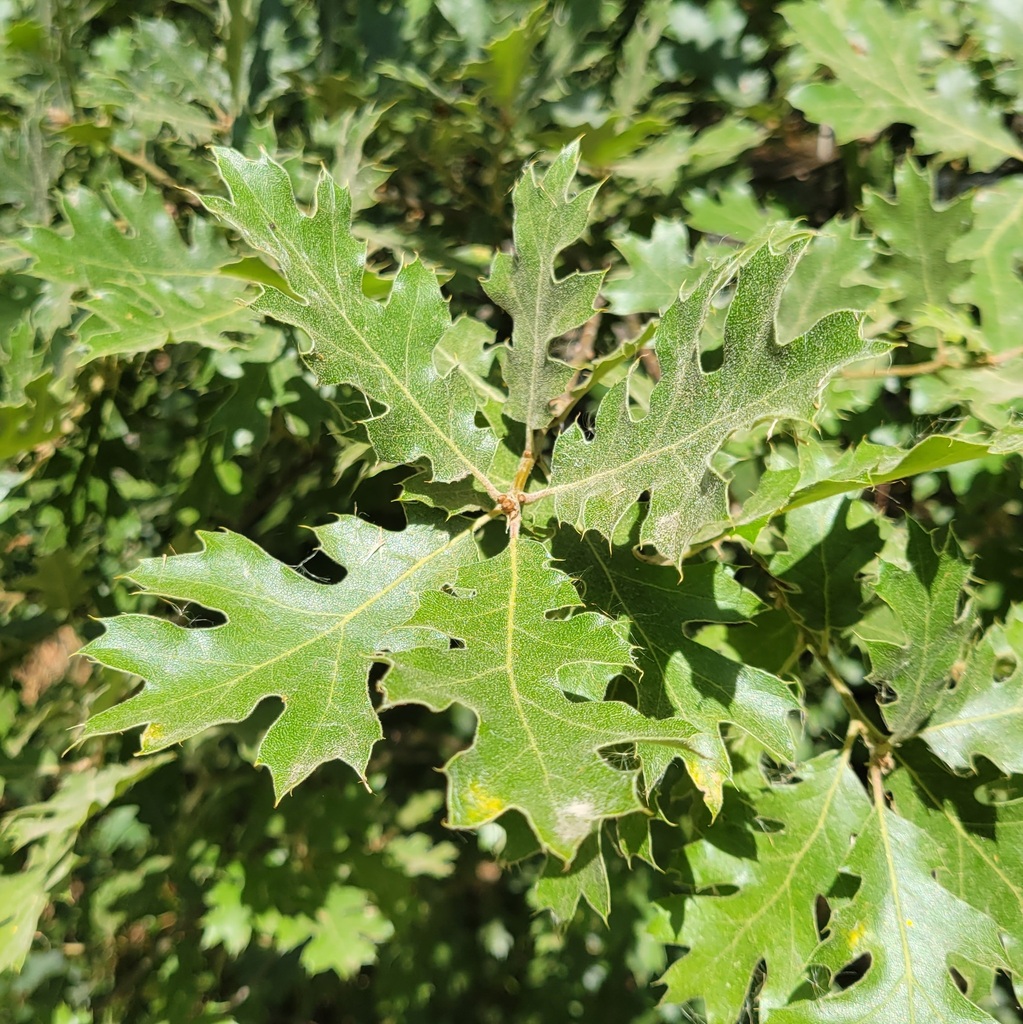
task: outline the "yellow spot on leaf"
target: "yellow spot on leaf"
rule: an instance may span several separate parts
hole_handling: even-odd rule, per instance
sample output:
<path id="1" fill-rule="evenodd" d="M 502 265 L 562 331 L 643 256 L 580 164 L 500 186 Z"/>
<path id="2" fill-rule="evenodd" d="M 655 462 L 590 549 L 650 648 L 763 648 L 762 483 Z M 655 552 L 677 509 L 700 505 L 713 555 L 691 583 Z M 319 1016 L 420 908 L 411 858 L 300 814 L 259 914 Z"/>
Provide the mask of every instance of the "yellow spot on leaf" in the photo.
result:
<path id="1" fill-rule="evenodd" d="M 141 744 L 143 749 L 159 744 L 164 739 L 164 728 L 158 724 L 154 723 L 147 726 L 142 735 L 141 740 Z"/>
<path id="2" fill-rule="evenodd" d="M 491 819 L 504 810 L 505 804 L 502 799 L 487 792 L 485 788 L 478 783 L 474 783 L 469 788 L 465 802 L 471 807 L 472 818 L 480 820 Z"/>
<path id="3" fill-rule="evenodd" d="M 850 931 L 848 935 L 848 943 L 850 950 L 856 949 L 859 945 L 866 932 L 866 925 L 862 922 L 858 922 Z"/>

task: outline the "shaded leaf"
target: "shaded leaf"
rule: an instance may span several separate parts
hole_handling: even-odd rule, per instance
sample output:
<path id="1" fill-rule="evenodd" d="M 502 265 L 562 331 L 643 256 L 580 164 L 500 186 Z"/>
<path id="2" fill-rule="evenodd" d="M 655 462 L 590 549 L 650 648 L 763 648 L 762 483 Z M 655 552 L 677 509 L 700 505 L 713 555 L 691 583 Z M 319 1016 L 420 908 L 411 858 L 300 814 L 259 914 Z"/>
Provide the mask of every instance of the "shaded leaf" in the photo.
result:
<path id="1" fill-rule="evenodd" d="M 970 770 L 982 756 L 1007 772 L 1023 773 L 1023 748 L 1021 726 L 1023 722 L 1023 608 L 1014 605 L 1004 625 L 995 625 L 970 649 L 964 665 L 956 674 L 956 687 L 945 696 L 920 732 L 921 738 L 952 768 L 959 771 Z"/>
<path id="2" fill-rule="evenodd" d="M 1019 348 L 1023 341 L 1023 276 L 1019 273 L 1023 259 L 1023 180 L 1009 179 L 991 188 L 982 189 L 973 199 L 973 224 L 969 232 L 956 240 L 948 249 L 948 259 L 955 262 L 968 261 L 972 274 L 948 297 L 978 307 L 983 337 L 991 351 L 1000 353 Z"/>
<path id="3" fill-rule="evenodd" d="M 565 568 L 582 581 L 588 601 L 610 615 L 627 618 L 640 676 L 637 685 L 639 710 L 653 718 L 681 717 L 699 730 L 690 740 L 691 750 L 680 752 L 689 772 L 715 812 L 722 806 L 722 785 L 731 778 L 731 763 L 720 731 L 725 723 L 733 723 L 748 733 L 780 762 L 794 758 L 795 751 L 787 717 L 800 706 L 783 681 L 754 667 L 734 662 L 685 637 L 682 624 L 697 622 L 743 622 L 764 608 L 756 596 L 739 585 L 723 566 L 712 562 L 688 566 L 681 581 L 675 568 L 651 564 L 633 555 L 641 511 L 638 507 L 624 518 L 610 548 L 592 535 L 579 538 L 562 532 L 553 547 Z M 641 748 L 645 782 L 651 787 L 660 779 L 676 752 L 661 747 Z"/>
<path id="4" fill-rule="evenodd" d="M 827 1024 L 905 1021 L 941 1021 L 950 1024 L 977 1024 L 995 1021 L 961 991 L 950 969 L 963 960 L 994 970 L 1008 966 L 996 926 L 990 918 L 953 895 L 932 877 L 939 861 L 932 836 L 882 806 L 875 806 L 843 869 L 861 880 L 855 898 L 837 908 L 828 924 L 828 936 L 812 959 L 835 975 L 848 964 L 869 953 L 871 958 L 864 977 L 842 991 L 832 992 L 816 1000 L 797 1003 L 770 1015 L 775 1024 Z"/>
<path id="5" fill-rule="evenodd" d="M 951 773 L 917 747 L 907 747 L 896 753 L 898 769 L 885 779 L 886 788 L 891 791 L 897 813 L 925 831 L 934 847 L 935 880 L 951 893 L 990 917 L 1007 937 L 1007 953 L 1017 975 L 1023 968 L 1023 804 L 1010 793 L 1005 799 L 998 793 L 1012 783 L 987 767 L 977 775 L 965 776 Z"/>
<path id="6" fill-rule="evenodd" d="M 582 842 L 602 819 L 627 814 L 640 806 L 636 791 L 636 771 L 614 768 L 597 752 L 612 745 L 647 740 L 684 750 L 694 729 L 678 720 L 653 721 L 621 702 L 600 700 L 609 681 L 632 661 L 622 627 L 591 611 L 560 619 L 549 616 L 558 609 L 577 608 L 581 603 L 568 577 L 552 567 L 546 549 L 535 541 L 515 538 L 502 554 L 460 571 L 454 593 L 426 592 L 409 626 L 427 627 L 460 643 L 451 649 L 421 648 L 399 652 L 389 659 L 393 666 L 383 683 L 388 705 L 420 702 L 439 712 L 456 702 L 471 709 L 479 719 L 475 743 L 448 762 L 448 823 L 457 828 L 476 827 L 515 807 L 528 818 L 544 847 L 566 862 L 573 861 Z M 591 698 L 582 702 L 571 702 L 562 691 Z"/>
<path id="7" fill-rule="evenodd" d="M 884 686 L 884 694 L 895 697 L 882 704 L 882 713 L 896 743 L 914 734 L 939 705 L 972 627 L 971 617 L 960 610 L 965 585 L 970 577 L 970 565 L 962 558 L 954 538 L 948 533 L 937 551 L 929 534 L 912 520 L 907 520 L 908 538 L 906 554 L 907 569 L 882 557 L 879 578 L 873 589 L 892 610 L 904 637 L 902 644 L 882 637 L 863 636 L 873 666 L 869 679 Z"/>
<path id="8" fill-rule="evenodd" d="M 709 830 L 706 837 L 683 851 L 690 878 L 698 893 L 686 899 L 675 943 L 689 947 L 688 953 L 669 968 L 661 981 L 667 985 L 666 1002 L 681 1003 L 701 998 L 709 1024 L 732 1024 L 739 1017 L 758 962 L 766 960 L 766 979 L 758 1000 L 765 1007 L 781 1006 L 798 983 L 818 944 L 816 897 L 830 888 L 848 852 L 850 836 L 859 830 L 871 810 L 862 788 L 848 764 L 848 758 L 826 754 L 799 767 L 800 781 L 785 785 L 764 785 L 746 793 L 756 817 L 743 835 L 734 834 L 741 826 L 724 819 Z M 717 887 L 735 888 L 734 893 L 718 894 Z M 773 825 L 769 830 L 757 825 L 758 820 Z"/>
<path id="9" fill-rule="evenodd" d="M 785 603 L 805 628 L 821 636 L 826 646 L 829 632 L 849 627 L 858 621 L 863 597 L 857 575 L 875 555 L 879 542 L 879 532 L 875 523 L 864 513 L 862 503 L 853 504 L 846 498 L 832 497 L 786 513 L 782 533 L 786 550 L 773 554 L 767 561 L 767 569 L 783 586 Z"/>
<path id="10" fill-rule="evenodd" d="M 970 205 L 961 198 L 936 207 L 932 199 L 934 189 L 934 167 L 922 168 L 913 160 L 907 159 L 894 170 L 895 194 L 890 198 L 870 190 L 865 191 L 863 217 L 869 226 L 886 245 L 888 253 L 877 260 L 874 270 L 879 279 L 894 290 L 892 308 L 900 318 L 912 324 L 927 306 L 942 308 L 948 304 L 950 295 L 969 278 L 969 268 L 963 264 L 950 262 L 949 251 L 970 225 Z M 924 330 L 921 340 L 937 341 L 934 332 Z"/>

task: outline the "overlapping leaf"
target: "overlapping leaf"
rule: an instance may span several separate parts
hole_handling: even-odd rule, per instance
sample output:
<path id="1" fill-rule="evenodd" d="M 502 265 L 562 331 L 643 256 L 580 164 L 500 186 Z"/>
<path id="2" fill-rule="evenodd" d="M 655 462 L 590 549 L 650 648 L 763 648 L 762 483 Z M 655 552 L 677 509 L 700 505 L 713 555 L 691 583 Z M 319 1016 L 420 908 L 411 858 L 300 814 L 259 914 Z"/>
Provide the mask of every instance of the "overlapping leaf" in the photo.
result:
<path id="1" fill-rule="evenodd" d="M 840 143 L 875 136 L 895 122 L 914 126 L 919 150 L 950 157 L 968 156 L 976 169 L 990 170 L 1009 158 L 1023 159 L 1021 144 L 1001 125 L 1001 111 L 978 98 L 978 82 L 967 65 L 949 57 L 925 60 L 924 44 L 933 34 L 923 13 L 899 10 L 877 0 L 807 0 L 786 4 L 782 10 L 798 41 L 816 62 L 827 67 L 835 77 L 835 81 L 799 85 L 788 94 L 790 102 L 817 123 L 832 126 Z"/>
<path id="2" fill-rule="evenodd" d="M 1005 624 L 993 626 L 970 650 L 964 666 L 955 673 L 955 689 L 944 697 L 920 733 L 932 750 L 954 769 L 964 772 L 974 766 L 979 758 L 984 757 L 1007 772 L 1023 773 L 1023 625 L 1023 608 L 1014 605 Z"/>
<path id="3" fill-rule="evenodd" d="M 858 334 L 856 314 L 834 312 L 801 337 L 782 347 L 775 343 L 773 320 L 783 287 L 807 243 L 804 238 L 777 252 L 770 243 L 756 249 L 740 269 L 724 329 L 722 366 L 707 373 L 700 365 L 700 336 L 713 299 L 735 272 L 733 265 L 707 275 L 691 295 L 676 302 L 663 316 L 654 340 L 663 377 L 651 391 L 648 415 L 636 421 L 630 408 L 628 380 L 610 390 L 598 408 L 592 441 L 577 424 L 560 435 L 554 448 L 551 487 L 543 494 L 552 498 L 556 517 L 582 531 L 594 529 L 609 537 L 642 492 L 650 492 L 649 510 L 639 538 L 679 564 L 690 542 L 728 521 L 724 479 L 711 467 L 711 459 L 733 433 L 764 419 L 813 417 L 815 401 L 831 372 L 871 350 Z"/>
<path id="4" fill-rule="evenodd" d="M 681 583 L 676 570 L 636 559 L 631 549 L 638 532 L 640 509 L 636 508 L 622 521 L 611 548 L 591 536 L 558 535 L 554 549 L 566 569 L 581 580 L 590 603 L 612 615 L 627 618 L 641 676 L 637 682 L 639 710 L 653 718 L 679 717 L 699 728 L 690 741 L 692 750 L 680 752 L 695 782 L 704 793 L 709 807 L 716 812 L 722 805 L 722 785 L 731 778 L 731 764 L 720 730 L 725 723 L 733 723 L 750 735 L 780 762 L 793 759 L 795 752 L 787 717 L 800 706 L 782 680 L 753 666 L 736 663 L 684 636 L 682 628 L 685 622 L 742 622 L 764 607 L 754 595 L 740 586 L 719 563 L 705 563 L 688 567 Z M 675 753 L 660 747 L 641 748 L 647 786 L 657 783 Z"/>
<path id="5" fill-rule="evenodd" d="M 771 1013 L 774 1024 L 888 1024 L 893 1021 L 974 1024 L 995 1021 L 969 997 L 984 992 L 963 993 L 950 969 L 965 961 L 991 971 L 1008 966 L 994 921 L 954 895 L 933 878 L 941 862 L 930 835 L 883 806 L 875 806 L 843 869 L 861 880 L 854 899 L 838 907 L 828 924 L 828 936 L 812 959 L 834 974 L 869 952 L 870 962 L 864 977 L 845 989 Z"/>
<path id="6" fill-rule="evenodd" d="M 784 342 L 808 330 L 827 313 L 839 308 L 868 309 L 875 303 L 879 294 L 879 287 L 867 277 L 866 271 L 876 258 L 876 245 L 869 236 L 859 234 L 856 221 L 835 219 L 826 224 L 815 236 L 806 255 L 801 259 L 782 297 L 778 313 L 778 339 Z"/>
<path id="7" fill-rule="evenodd" d="M 514 254 L 500 253 L 495 256 L 490 275 L 483 283 L 488 294 L 512 315 L 514 322 L 510 349 L 504 354 L 504 369 L 509 393 L 504 412 L 533 430 L 546 426 L 551 420 L 550 402 L 565 391 L 574 371 L 566 363 L 550 357 L 550 342 L 591 318 L 604 272 L 574 273 L 558 279 L 554 271 L 561 250 L 578 239 L 585 229 L 597 185 L 571 196 L 570 190 L 579 160 L 579 146 L 576 142 L 565 148 L 540 179 L 534 166 L 521 177 L 514 191 Z"/>
<path id="8" fill-rule="evenodd" d="M 958 286 L 949 298 L 973 305 L 979 312 L 983 336 L 991 351 L 1000 353 L 1019 348 L 1023 341 L 1023 278 L 1019 272 L 1023 260 L 1023 181 L 1015 178 L 1006 180 L 995 187 L 982 189 L 972 200 L 974 220 L 971 230 L 948 248 L 948 259 L 952 261 L 968 261 L 972 273 L 968 280 Z"/>
<path id="9" fill-rule="evenodd" d="M 944 435 L 932 435 L 910 448 L 867 442 L 843 450 L 808 438 L 802 440 L 797 453 L 798 465 L 769 465 L 753 494 L 747 499 L 737 520 L 739 535 L 753 539 L 772 517 L 780 512 L 803 507 L 839 495 L 972 461 L 993 452 L 1014 450 L 1017 442 L 1009 432 L 1000 432 L 985 442 Z"/>
<path id="10" fill-rule="evenodd" d="M 679 752 L 687 747 L 694 728 L 676 719 L 650 720 L 624 703 L 600 700 L 609 681 L 632 662 L 623 627 L 593 612 L 551 619 L 559 609 L 575 609 L 581 602 L 568 577 L 552 567 L 546 548 L 534 541 L 515 538 L 502 554 L 460 571 L 454 593 L 426 592 L 410 625 L 441 632 L 455 643 L 447 650 L 430 647 L 401 651 L 391 657 L 393 667 L 383 682 L 388 704 L 421 703 L 440 711 L 457 702 L 471 709 L 479 719 L 474 746 L 454 756 L 445 769 L 449 782 L 448 823 L 458 828 L 476 827 L 515 807 L 527 817 L 544 847 L 564 861 L 572 862 L 582 842 L 602 819 L 621 816 L 639 808 L 635 771 L 612 766 L 598 751 L 613 745 L 643 741 L 662 743 Z M 565 693 L 587 697 L 581 702 L 569 700 Z"/>
<path id="11" fill-rule="evenodd" d="M 886 245 L 888 252 L 874 267 L 877 277 L 892 289 L 892 307 L 903 320 L 913 323 L 925 307 L 941 307 L 948 304 L 949 297 L 969 279 L 969 268 L 966 264 L 950 262 L 950 250 L 960 239 L 970 224 L 970 205 L 962 198 L 940 206 L 934 203 L 934 171 L 908 159 L 896 168 L 894 176 L 895 193 L 892 199 L 872 191 L 866 193 L 864 203 L 864 220 Z"/>
<path id="12" fill-rule="evenodd" d="M 1011 790 L 1016 783 L 986 766 L 976 775 L 952 774 L 917 746 L 901 749 L 896 755 L 898 769 L 884 781 L 899 814 L 926 832 L 934 848 L 935 878 L 945 889 L 994 920 L 1006 938 L 1007 954 L 1018 976 L 1023 967 L 1023 804 Z"/>
<path id="13" fill-rule="evenodd" d="M 935 550 L 932 538 L 924 529 L 908 519 L 907 568 L 882 558 L 879 579 L 874 589 L 894 614 L 904 637 L 901 641 L 891 637 L 865 636 L 872 667 L 870 679 L 883 685 L 888 701 L 882 705 L 882 713 L 896 741 L 912 736 L 941 701 L 973 625 L 970 616 L 960 611 L 964 588 L 970 574 L 970 564 L 961 558 L 951 534 L 947 535 L 940 550 Z"/>
<path id="14" fill-rule="evenodd" d="M 16 243 L 35 258 L 29 272 L 38 278 L 82 290 L 78 305 L 91 314 L 76 329 L 87 359 L 144 352 L 172 342 L 194 342 L 208 347 L 225 348 L 235 344 L 227 334 L 252 332 L 256 318 L 242 303 L 248 290 L 244 283 L 221 275 L 222 268 L 238 260 L 208 221 L 196 217 L 189 225 L 191 240 L 187 244 L 155 189 L 139 192 L 121 180 L 110 183 L 111 209 L 94 193 L 82 188 L 63 197 L 60 206 L 69 230 L 38 227 Z"/>
<path id="15" fill-rule="evenodd" d="M 418 593 L 454 579 L 458 565 L 476 556 L 471 531 L 413 523 L 401 532 L 388 532 L 349 515 L 315 531 L 323 551 L 348 570 L 344 579 L 334 586 L 317 583 L 276 561 L 249 540 L 234 533 L 201 534 L 205 547 L 196 553 L 143 561 L 132 577 L 153 594 L 222 612 L 228 621 L 212 628 L 188 628 L 149 616 L 127 615 L 105 621 L 106 632 L 86 647 L 84 652 L 108 665 L 143 676 L 147 683 L 138 694 L 88 720 L 82 738 L 143 726 L 142 750 L 157 751 L 219 723 L 243 721 L 265 697 L 278 696 L 286 706 L 260 744 L 259 760 L 270 768 L 278 798 L 295 787 L 323 762 L 340 758 L 362 774 L 381 731 L 366 682 L 373 655 L 383 647 L 396 648 L 408 640 L 396 631 L 414 611 Z"/>
<path id="16" fill-rule="evenodd" d="M 492 431 L 475 426 L 476 401 L 468 381 L 459 373 L 442 374 L 433 363 L 433 349 L 452 323 L 434 274 L 418 259 L 401 267 L 385 304 L 366 297 L 361 289 L 367 248 L 351 234 L 351 203 L 348 191 L 322 172 L 317 186 L 315 209 L 307 216 L 298 208 L 286 170 L 266 156 L 253 162 L 230 150 L 215 150 L 231 198 L 206 197 L 206 207 L 242 233 L 248 243 L 274 258 L 293 295 L 268 286 L 253 308 L 304 330 L 315 343 L 311 360 L 322 382 L 352 384 L 386 409 L 367 423 L 370 438 L 381 459 L 398 463 L 429 459 L 436 479 L 450 482 L 471 475 L 485 483 L 488 465 L 498 443 Z"/>
<path id="17" fill-rule="evenodd" d="M 649 239 L 626 233 L 612 240 L 625 259 L 629 270 L 612 273 L 602 289 L 613 312 L 620 315 L 658 312 L 674 301 L 687 274 L 692 271 L 693 261 L 689 251 L 689 236 L 685 224 L 677 220 L 655 219 Z"/>
<path id="18" fill-rule="evenodd" d="M 830 888 L 848 852 L 850 836 L 857 832 L 870 813 L 869 803 L 845 756 L 827 754 L 800 767 L 800 781 L 786 785 L 765 785 L 747 793 L 755 816 L 771 828 L 730 824 L 726 819 L 712 827 L 706 838 L 685 848 L 685 856 L 691 883 L 699 893 L 686 899 L 676 942 L 690 951 L 670 968 L 662 980 L 668 987 L 665 999 L 676 1004 L 701 998 L 709 1024 L 731 1024 L 738 1019 L 758 963 L 766 960 L 766 981 L 760 996 L 761 1006 L 781 1006 L 799 983 L 817 945 L 816 898 Z M 716 887 L 736 887 L 731 894 L 716 894 Z"/>
<path id="19" fill-rule="evenodd" d="M 830 631 L 848 628 L 858 621 L 862 597 L 858 574 L 874 556 L 878 542 L 878 528 L 861 509 L 843 497 L 832 497 L 789 512 L 785 516 L 783 533 L 786 549 L 771 556 L 767 563 L 768 570 L 784 587 L 786 604 L 805 628 L 819 635 L 826 647 Z"/>

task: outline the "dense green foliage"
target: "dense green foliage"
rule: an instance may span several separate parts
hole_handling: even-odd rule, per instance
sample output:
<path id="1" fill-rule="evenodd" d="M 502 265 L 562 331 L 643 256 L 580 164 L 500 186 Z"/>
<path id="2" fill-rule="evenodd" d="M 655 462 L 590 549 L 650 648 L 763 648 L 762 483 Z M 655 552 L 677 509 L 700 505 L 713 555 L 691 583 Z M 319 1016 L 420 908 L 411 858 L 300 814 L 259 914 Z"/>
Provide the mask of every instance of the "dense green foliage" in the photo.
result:
<path id="1" fill-rule="evenodd" d="M 557 2 L 252 0 L 184 3 L 0 3 L 0 628 L 0 932 L 0 1022 L 557 1021 L 1019 1021 L 1023 973 L 1023 561 L 1018 536 L 1023 380 L 1023 32 L 1012 0 L 561 0 Z"/>

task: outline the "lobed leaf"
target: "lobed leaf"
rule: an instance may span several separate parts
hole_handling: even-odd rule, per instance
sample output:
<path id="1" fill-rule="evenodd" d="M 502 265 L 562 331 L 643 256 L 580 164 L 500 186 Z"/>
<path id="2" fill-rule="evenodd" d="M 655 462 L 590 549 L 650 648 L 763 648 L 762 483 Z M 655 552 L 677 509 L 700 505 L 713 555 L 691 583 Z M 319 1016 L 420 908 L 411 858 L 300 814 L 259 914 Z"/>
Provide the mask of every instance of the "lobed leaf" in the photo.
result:
<path id="1" fill-rule="evenodd" d="M 458 565 L 477 556 L 470 530 L 416 523 L 399 532 L 388 532 L 350 515 L 314 531 L 324 553 L 348 569 L 344 580 L 334 585 L 319 584 L 274 560 L 252 542 L 234 533 L 201 533 L 201 552 L 145 560 L 131 577 L 150 592 L 177 601 L 191 602 L 226 615 L 225 624 L 204 628 L 188 628 L 146 615 L 124 615 L 104 621 L 105 633 L 85 647 L 83 652 L 107 665 L 142 676 L 148 682 L 137 695 L 87 720 L 80 739 L 146 725 L 140 748 L 147 753 L 168 747 L 215 725 L 243 720 L 268 696 L 280 697 L 285 708 L 259 744 L 259 763 L 269 767 L 278 799 L 308 777 L 319 764 L 339 758 L 363 775 L 373 746 L 383 735 L 367 689 L 370 666 L 379 649 L 400 646 L 409 639 L 398 630 L 414 611 L 418 593 L 453 579 Z"/>
<path id="2" fill-rule="evenodd" d="M 870 814 L 870 805 L 845 756 L 825 754 L 800 766 L 798 782 L 782 785 L 764 785 L 745 793 L 756 819 L 744 830 L 737 814 L 714 825 L 703 840 L 685 847 L 685 872 L 698 893 L 685 899 L 681 927 L 673 941 L 688 948 L 687 954 L 670 967 L 661 981 L 668 986 L 664 1001 L 679 1003 L 701 998 L 709 1024 L 733 1024 L 739 1017 L 759 961 L 766 961 L 766 980 L 759 998 L 763 1007 L 781 1006 L 799 982 L 817 947 L 816 903 L 818 895 L 829 890 L 848 852 L 850 836 L 857 832 Z M 735 888 L 734 893 L 718 894 L 717 887 Z M 758 821 L 772 824 L 770 830 L 758 826 Z"/>
<path id="3" fill-rule="evenodd" d="M 905 637 L 902 644 L 888 638 L 866 636 L 864 640 L 873 666 L 869 679 L 883 685 L 890 699 L 882 705 L 882 713 L 896 743 L 916 733 L 946 695 L 947 685 L 973 626 L 971 617 L 960 610 L 964 588 L 970 576 L 970 564 L 961 558 L 955 539 L 948 533 L 939 551 L 935 549 L 931 536 L 912 520 L 907 520 L 908 538 L 906 555 L 908 569 L 882 558 L 879 578 L 873 589 L 892 610 Z"/>
<path id="4" fill-rule="evenodd" d="M 952 262 L 968 261 L 971 272 L 969 278 L 958 285 L 949 297 L 976 307 L 980 317 L 982 333 L 990 352 L 1003 353 L 1019 348 L 1023 336 L 1023 282 L 1019 270 L 1023 257 L 1023 183 L 1018 179 L 1009 179 L 991 188 L 985 188 L 974 197 L 972 206 L 974 218 L 971 230 L 950 244 L 947 255 Z"/>
<path id="5" fill-rule="evenodd" d="M 514 254 L 497 253 L 489 277 L 482 282 L 487 294 L 513 316 L 511 347 L 504 351 L 504 372 L 509 391 L 504 413 L 534 429 L 545 427 L 552 418 L 550 403 L 566 390 L 575 370 L 549 354 L 551 342 L 591 318 L 604 272 L 574 273 L 558 279 L 555 273 L 556 260 L 564 248 L 579 238 L 586 228 L 590 207 L 599 185 L 573 195 L 569 191 L 579 163 L 579 142 L 566 146 L 540 179 L 533 165 L 519 180 L 514 191 Z"/>
<path id="6" fill-rule="evenodd" d="M 789 101 L 816 123 L 830 125 L 841 143 L 875 136 L 894 123 L 910 124 L 916 129 L 917 147 L 921 152 L 937 153 L 946 158 L 968 156 L 976 170 L 990 170 L 1008 159 L 1023 159 L 1023 148 L 1002 125 L 1000 110 L 978 99 L 978 84 L 968 66 L 950 57 L 925 61 L 924 41 L 934 36 L 923 13 L 898 10 L 878 0 L 805 1 L 785 4 L 781 9 L 798 42 L 818 64 L 828 67 L 835 79 L 825 83 L 799 84 L 789 92 Z"/>
<path id="7" fill-rule="evenodd" d="M 580 579 L 589 602 L 610 615 L 627 618 L 640 674 L 637 685 L 639 711 L 657 720 L 678 717 L 698 730 L 690 740 L 691 749 L 680 754 L 714 814 L 722 805 L 723 787 L 732 777 L 730 758 L 720 731 L 730 722 L 751 736 L 779 762 L 794 759 L 795 749 L 787 718 L 801 706 L 782 680 L 753 666 L 739 664 L 685 637 L 682 625 L 697 622 L 743 622 L 765 607 L 755 595 L 738 584 L 725 567 L 714 562 L 688 566 L 681 582 L 675 569 L 642 561 L 632 552 L 641 514 L 638 506 L 623 521 L 611 547 L 588 535 L 581 538 L 562 532 L 554 541 L 554 550 L 568 571 Z M 660 747 L 641 747 L 645 782 L 649 788 L 659 781 L 676 752 Z"/>
<path id="8" fill-rule="evenodd" d="M 770 243 L 758 247 L 739 268 L 732 264 L 708 274 L 690 296 L 677 300 L 662 317 L 654 342 L 663 375 L 650 394 L 649 413 L 637 421 L 630 410 L 628 379 L 609 390 L 597 412 L 592 441 L 576 423 L 558 437 L 554 448 L 550 487 L 537 495 L 552 498 L 556 517 L 583 532 L 594 529 L 610 537 L 641 493 L 650 492 L 649 506 L 639 540 L 680 565 L 691 540 L 708 534 L 728 521 L 725 483 L 710 461 L 733 433 L 768 418 L 812 419 L 815 402 L 829 375 L 841 366 L 872 351 L 859 335 L 857 316 L 851 312 L 832 313 L 803 336 L 782 347 L 774 340 L 774 318 L 784 286 L 808 242 L 802 239 L 777 252 Z M 738 268 L 735 291 L 725 322 L 721 367 L 708 372 L 701 368 L 699 342 L 712 302 Z"/>
<path id="9" fill-rule="evenodd" d="M 995 923 L 988 916 L 952 894 L 933 878 L 939 862 L 931 835 L 877 803 L 843 868 L 861 880 L 854 898 L 837 909 L 828 924 L 828 935 L 812 959 L 834 974 L 866 954 L 871 957 L 864 976 L 848 987 L 771 1013 L 773 1024 L 852 1024 L 941 1021 L 950 1024 L 978 1024 L 995 1021 L 969 997 L 984 992 L 962 992 L 950 969 L 964 960 L 992 971 L 1008 967 Z"/>
<path id="10" fill-rule="evenodd" d="M 186 243 L 156 190 L 137 191 L 122 180 L 109 185 L 111 209 L 94 193 L 82 187 L 61 197 L 59 206 L 70 231 L 37 226 L 15 244 L 35 258 L 28 274 L 83 292 L 76 304 L 90 313 L 75 331 L 85 349 L 84 362 L 107 355 L 128 355 L 149 351 L 173 342 L 191 342 L 218 349 L 234 345 L 228 334 L 253 332 L 257 321 L 243 303 L 249 289 L 243 282 L 224 277 L 221 270 L 238 260 L 207 221 L 197 218 L 190 223 L 191 241 Z"/>
<path id="11" fill-rule="evenodd" d="M 488 464 L 498 444 L 492 430 L 475 426 L 476 400 L 469 383 L 461 373 L 437 370 L 432 351 L 451 326 L 451 317 L 434 275 L 418 258 L 400 269 L 385 303 L 364 296 L 362 286 L 367 247 L 351 233 L 351 195 L 324 171 L 318 181 L 315 207 L 307 216 L 298 208 L 286 170 L 265 155 L 254 162 L 227 148 L 213 150 L 231 198 L 205 197 L 206 208 L 240 231 L 250 245 L 274 258 L 293 295 L 268 285 L 252 308 L 304 330 L 314 342 L 310 360 L 323 383 L 352 384 L 385 409 L 366 423 L 371 442 L 382 460 L 398 463 L 429 459 L 435 479 L 452 482 L 470 474 L 486 484 Z"/>
<path id="12" fill-rule="evenodd" d="M 688 747 L 694 728 L 678 720 L 652 721 L 624 703 L 600 700 L 610 680 L 631 664 L 630 648 L 621 626 L 592 611 L 554 619 L 553 614 L 582 604 L 569 578 L 552 566 L 546 549 L 536 541 L 514 537 L 503 553 L 459 572 L 455 591 L 423 593 L 419 609 L 408 624 L 439 632 L 454 642 L 449 650 L 423 646 L 391 655 L 392 668 L 383 682 L 387 706 L 417 702 L 439 712 L 457 702 L 473 711 L 479 718 L 475 742 L 447 763 L 449 824 L 457 828 L 474 828 L 513 808 L 525 814 L 544 848 L 570 864 L 599 821 L 627 814 L 641 807 L 636 791 L 636 771 L 612 767 L 599 751 L 617 744 L 645 741 L 663 743 L 678 753 Z M 566 693 L 588 698 L 581 702 L 568 700 Z"/>
<path id="13" fill-rule="evenodd" d="M 991 918 L 997 924 L 1006 940 L 1006 952 L 1018 980 L 1023 968 L 1023 805 L 1012 790 L 1017 783 L 986 766 L 974 775 L 953 774 L 918 746 L 906 747 L 896 753 L 897 770 L 885 779 L 898 814 L 926 832 L 933 850 L 934 878 L 949 892 Z"/>
<path id="14" fill-rule="evenodd" d="M 1021 722 L 1023 718 L 1023 608 L 1017 605 L 1012 607 L 1005 625 L 994 625 L 969 651 L 961 671 L 955 672 L 955 688 L 946 694 L 918 735 L 952 768 L 958 771 L 969 771 L 982 756 L 1007 772 L 1023 773 L 1023 746 L 1021 742 Z"/>

